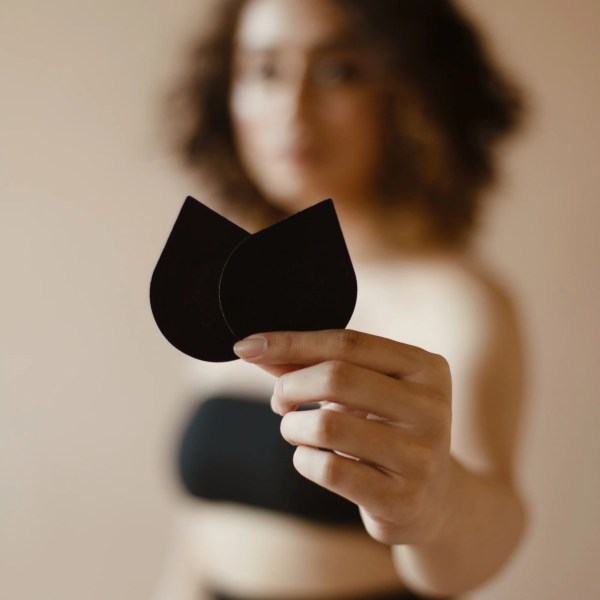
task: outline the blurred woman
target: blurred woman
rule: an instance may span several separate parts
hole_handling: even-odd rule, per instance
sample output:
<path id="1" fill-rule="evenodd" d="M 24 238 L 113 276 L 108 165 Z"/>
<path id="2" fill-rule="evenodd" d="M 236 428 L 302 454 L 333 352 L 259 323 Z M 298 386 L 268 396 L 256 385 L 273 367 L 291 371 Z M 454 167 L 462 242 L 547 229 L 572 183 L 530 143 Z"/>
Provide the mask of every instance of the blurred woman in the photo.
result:
<path id="1" fill-rule="evenodd" d="M 515 480 L 515 456 L 522 402 L 522 351 L 515 315 L 507 294 L 474 256 L 472 245 L 485 189 L 494 181 L 496 144 L 517 125 L 522 108 L 517 91 L 492 63 L 471 24 L 451 2 L 442 0 L 223 0 L 214 4 L 215 20 L 199 42 L 189 77 L 175 97 L 176 114 L 186 118 L 175 128 L 184 160 L 201 175 L 205 192 L 200 198 L 248 229 L 257 230 L 326 198 L 333 198 L 358 279 L 358 301 L 347 330 L 265 333 L 240 341 L 234 349 L 242 360 L 224 364 L 188 363 L 197 402 L 183 424 L 178 450 L 178 472 L 187 493 L 179 508 L 176 547 L 161 586 L 161 599 L 352 599 L 450 597 L 475 588 L 498 572 L 514 551 L 523 533 L 526 513 Z"/>

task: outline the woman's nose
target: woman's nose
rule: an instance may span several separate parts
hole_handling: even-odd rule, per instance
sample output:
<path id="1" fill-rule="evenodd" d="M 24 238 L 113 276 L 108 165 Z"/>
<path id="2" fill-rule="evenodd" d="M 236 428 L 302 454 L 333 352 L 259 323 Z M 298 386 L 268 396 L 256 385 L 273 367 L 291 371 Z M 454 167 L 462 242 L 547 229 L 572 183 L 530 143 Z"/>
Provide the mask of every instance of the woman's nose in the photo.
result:
<path id="1" fill-rule="evenodd" d="M 282 101 L 280 105 L 283 114 L 281 115 L 290 121 L 304 121 L 309 120 L 313 110 L 314 95 L 308 73 L 304 71 L 288 77 L 284 86 Z"/>

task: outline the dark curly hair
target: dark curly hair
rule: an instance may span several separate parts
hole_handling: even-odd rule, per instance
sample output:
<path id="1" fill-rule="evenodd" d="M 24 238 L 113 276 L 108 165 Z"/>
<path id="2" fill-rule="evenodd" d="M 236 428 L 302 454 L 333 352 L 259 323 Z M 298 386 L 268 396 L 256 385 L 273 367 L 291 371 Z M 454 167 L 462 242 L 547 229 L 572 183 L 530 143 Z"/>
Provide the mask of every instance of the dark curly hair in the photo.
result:
<path id="1" fill-rule="evenodd" d="M 392 98 L 390 120 L 394 126 L 387 142 L 389 162 L 385 167 L 382 198 L 391 205 L 403 204 L 425 216 L 435 239 L 446 246 L 458 245 L 468 240 L 475 227 L 480 209 L 482 192 L 493 182 L 496 174 L 494 151 L 499 140 L 518 127 L 523 111 L 521 92 L 492 61 L 474 27 L 450 0 L 331 0 L 347 15 L 351 23 L 373 46 L 397 83 L 397 94 Z M 228 101 L 234 36 L 238 17 L 247 0 L 220 0 L 213 8 L 212 21 L 190 52 L 189 70 L 168 96 L 167 109 L 176 151 L 186 165 L 196 170 L 206 184 L 213 184 L 213 191 L 226 205 L 263 226 L 285 216 L 261 195 L 243 170 L 236 151 L 228 109 Z"/>

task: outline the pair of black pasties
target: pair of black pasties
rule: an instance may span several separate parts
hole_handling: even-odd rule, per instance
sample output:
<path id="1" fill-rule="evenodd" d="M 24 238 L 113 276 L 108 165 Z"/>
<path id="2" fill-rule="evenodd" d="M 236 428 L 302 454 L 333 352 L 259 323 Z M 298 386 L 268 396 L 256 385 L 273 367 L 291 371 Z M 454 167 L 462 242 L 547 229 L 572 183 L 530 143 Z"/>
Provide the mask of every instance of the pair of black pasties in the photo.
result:
<path id="1" fill-rule="evenodd" d="M 178 350 L 201 360 L 220 362 L 237 359 L 231 347 L 235 342 L 253 333 L 273 331 L 304 331 L 346 327 L 356 304 L 357 285 L 354 271 L 332 201 L 325 200 L 254 234 L 249 233 L 188 195 L 184 203 L 153 273 L 150 288 L 150 302 L 154 317 L 162 333 Z"/>

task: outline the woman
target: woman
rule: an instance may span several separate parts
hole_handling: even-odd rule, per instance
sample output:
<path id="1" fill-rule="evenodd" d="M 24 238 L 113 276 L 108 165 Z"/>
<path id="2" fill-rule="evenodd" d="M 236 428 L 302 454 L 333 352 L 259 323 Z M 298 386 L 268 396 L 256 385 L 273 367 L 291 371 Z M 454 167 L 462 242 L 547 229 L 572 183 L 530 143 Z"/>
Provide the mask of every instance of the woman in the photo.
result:
<path id="1" fill-rule="evenodd" d="M 513 553 L 525 529 L 524 506 L 513 477 L 513 463 L 522 399 L 522 363 L 518 327 L 507 295 L 474 259 L 470 247 L 483 190 L 493 180 L 495 143 L 515 127 L 520 109 L 518 95 L 490 63 L 471 26 L 450 2 L 441 0 L 249 0 L 218 2 L 218 19 L 194 56 L 193 74 L 178 97 L 189 109 L 182 149 L 188 163 L 198 170 L 219 211 L 255 230 L 328 197 L 332 196 L 358 277 L 358 302 L 348 330 L 267 333 L 241 341 L 234 349 L 243 360 L 222 364 L 189 364 L 199 402 L 186 425 L 179 451 L 180 474 L 190 495 L 182 505 L 177 547 L 160 596 L 172 599 L 229 598 L 284 599 L 450 597 L 475 588 L 498 572 Z"/>

